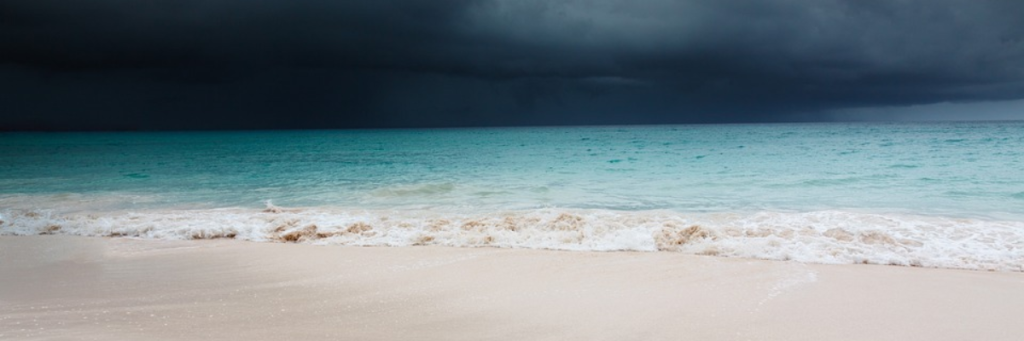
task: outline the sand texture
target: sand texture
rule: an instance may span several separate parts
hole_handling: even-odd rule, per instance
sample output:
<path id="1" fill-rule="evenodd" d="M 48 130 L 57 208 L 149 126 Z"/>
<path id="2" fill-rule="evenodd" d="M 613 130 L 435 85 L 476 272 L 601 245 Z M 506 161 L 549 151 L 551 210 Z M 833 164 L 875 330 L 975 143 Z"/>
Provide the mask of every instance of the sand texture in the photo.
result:
<path id="1" fill-rule="evenodd" d="M 0 237 L 0 340 L 609 340 L 1020 340 L 1024 334 L 1024 273 L 992 272 L 867 265 L 824 265 L 643 252 L 566 252 L 486 248 L 317 246 L 220 240 L 172 241 L 52 236 Z"/>

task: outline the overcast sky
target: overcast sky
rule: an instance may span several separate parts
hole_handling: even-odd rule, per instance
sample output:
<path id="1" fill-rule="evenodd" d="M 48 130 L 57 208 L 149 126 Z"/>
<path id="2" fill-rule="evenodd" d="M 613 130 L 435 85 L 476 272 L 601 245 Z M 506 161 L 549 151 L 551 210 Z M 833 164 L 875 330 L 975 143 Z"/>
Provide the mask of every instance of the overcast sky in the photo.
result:
<path id="1" fill-rule="evenodd" d="M 875 120 L 1024 119 L 1024 0 L 724 0 L 692 1 L 374 0 L 5 0 L 0 5 L 0 130 L 43 129 L 244 129 L 406 127 Z"/>

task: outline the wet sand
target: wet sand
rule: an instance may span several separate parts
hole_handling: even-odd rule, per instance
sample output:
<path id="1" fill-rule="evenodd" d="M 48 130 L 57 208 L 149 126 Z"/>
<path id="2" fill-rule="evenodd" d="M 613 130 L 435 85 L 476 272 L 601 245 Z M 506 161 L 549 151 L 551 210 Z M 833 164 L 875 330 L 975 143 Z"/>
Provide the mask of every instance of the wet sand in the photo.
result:
<path id="1" fill-rule="evenodd" d="M 241 242 L 232 240 L 171 241 L 55 236 L 0 237 L 0 339 L 5 340 L 368 340 L 967 340 L 1019 340 L 1024 333 L 1024 273 L 970 271 L 869 265 L 824 265 L 694 256 L 671 253 L 586 252 L 428 247 L 372 248 Z"/>

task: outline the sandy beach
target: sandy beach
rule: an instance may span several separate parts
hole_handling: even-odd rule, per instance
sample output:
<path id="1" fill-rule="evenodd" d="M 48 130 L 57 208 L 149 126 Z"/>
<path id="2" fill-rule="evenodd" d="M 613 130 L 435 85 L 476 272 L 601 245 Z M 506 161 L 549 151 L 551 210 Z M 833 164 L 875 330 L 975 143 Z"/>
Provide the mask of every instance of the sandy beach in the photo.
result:
<path id="1" fill-rule="evenodd" d="M 641 252 L 568 252 L 487 248 L 318 246 L 224 240 L 176 241 L 50 236 L 0 237 L 0 340 L 314 340 L 540 340 L 1018 340 L 1024 333 L 1024 273 L 954 270 L 870 265 L 828 265 Z"/>

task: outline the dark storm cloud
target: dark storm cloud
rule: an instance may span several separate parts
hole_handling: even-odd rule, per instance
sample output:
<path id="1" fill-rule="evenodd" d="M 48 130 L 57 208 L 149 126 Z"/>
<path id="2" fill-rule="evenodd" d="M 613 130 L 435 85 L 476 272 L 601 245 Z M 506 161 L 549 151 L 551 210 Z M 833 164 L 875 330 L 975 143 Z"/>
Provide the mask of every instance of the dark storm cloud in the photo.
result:
<path id="1" fill-rule="evenodd" d="M 8 0 L 0 4 L 0 101 L 8 127 L 185 129 L 190 128 L 258 128 L 714 122 L 827 119 L 825 112 L 854 108 L 906 106 L 945 102 L 1000 101 L 1024 97 L 1024 2 L 951 0 L 601 1 L 466 0 L 456 1 L 177 0 L 173 1 L 104 0 Z"/>

